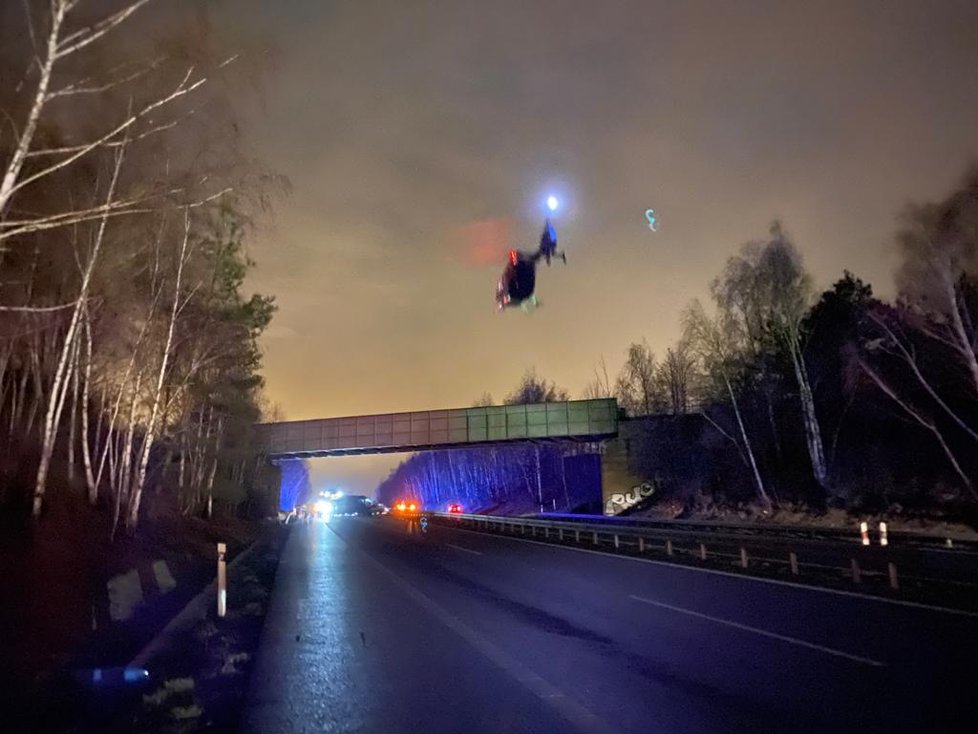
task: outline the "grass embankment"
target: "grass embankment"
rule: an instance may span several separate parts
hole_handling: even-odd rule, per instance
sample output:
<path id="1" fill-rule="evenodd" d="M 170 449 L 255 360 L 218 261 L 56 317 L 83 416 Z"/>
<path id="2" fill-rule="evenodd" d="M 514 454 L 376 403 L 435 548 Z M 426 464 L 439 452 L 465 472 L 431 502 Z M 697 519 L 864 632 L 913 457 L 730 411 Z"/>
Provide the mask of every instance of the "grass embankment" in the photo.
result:
<path id="1" fill-rule="evenodd" d="M 964 539 L 978 540 L 978 531 L 971 525 L 949 514 L 938 511 L 914 511 L 895 506 L 886 512 L 872 511 L 863 512 L 834 508 L 818 511 L 799 505 L 778 506 L 769 510 L 753 504 L 725 505 L 705 502 L 690 505 L 674 500 L 656 501 L 652 500 L 626 512 L 623 516 L 661 520 L 681 520 L 744 523 L 760 523 L 785 526 L 848 529 L 858 532 L 859 523 L 865 521 L 874 529 L 881 520 L 887 523 L 889 530 L 931 534 Z"/>
<path id="2" fill-rule="evenodd" d="M 229 567 L 227 615 L 219 620 L 213 605 L 209 606 L 206 618 L 161 640 L 160 651 L 146 663 L 154 679 L 136 707 L 117 722 L 118 731 L 187 734 L 194 732 L 236 732 L 255 653 L 257 649 L 282 546 L 289 528 L 280 526 L 270 530 L 240 562 Z"/>
<path id="3" fill-rule="evenodd" d="M 50 704 L 65 672 L 82 668 L 124 665 L 215 575 L 217 541 L 227 542 L 230 559 L 255 540 L 261 532 L 261 524 L 226 517 L 205 521 L 158 508 L 147 513 L 135 535 L 121 532 L 110 542 L 109 512 L 89 507 L 82 497 L 62 496 L 50 504 L 40 522 L 7 520 L 0 535 L 0 653 L 0 687 L 11 711 L 25 711 Z M 107 583 L 116 576 L 136 572 L 143 602 L 134 606 L 129 620 L 112 620 Z M 163 592 L 152 566 L 163 560 L 174 585 Z"/>

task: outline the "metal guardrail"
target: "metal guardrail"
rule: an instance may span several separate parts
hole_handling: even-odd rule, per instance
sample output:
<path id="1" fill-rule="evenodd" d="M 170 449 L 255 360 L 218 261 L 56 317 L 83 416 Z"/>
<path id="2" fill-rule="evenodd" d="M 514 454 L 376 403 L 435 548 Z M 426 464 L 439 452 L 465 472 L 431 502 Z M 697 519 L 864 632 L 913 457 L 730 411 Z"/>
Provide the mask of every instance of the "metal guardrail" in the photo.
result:
<path id="1" fill-rule="evenodd" d="M 778 576 L 830 585 L 849 584 L 889 594 L 908 595 L 978 608 L 978 555 L 968 550 L 921 549 L 910 546 L 863 546 L 859 537 L 841 539 L 732 533 L 730 526 L 710 523 L 684 523 L 680 528 L 670 523 L 630 524 L 603 517 L 597 521 L 424 512 L 440 525 L 572 546 L 688 564 L 710 565 L 741 572 Z"/>
<path id="2" fill-rule="evenodd" d="M 774 538 L 804 538 L 861 544 L 859 526 L 847 528 L 796 525 L 776 525 L 763 523 L 698 520 L 657 520 L 652 518 L 570 514 L 549 514 L 543 515 L 529 515 L 535 519 L 554 519 L 564 522 L 696 532 L 708 532 L 716 534 L 764 536 Z M 916 532 L 888 528 L 887 533 L 889 544 L 898 544 L 971 550 L 978 553 L 978 540 L 957 533 L 939 532 Z M 870 526 L 875 542 L 878 535 L 878 529 Z"/>

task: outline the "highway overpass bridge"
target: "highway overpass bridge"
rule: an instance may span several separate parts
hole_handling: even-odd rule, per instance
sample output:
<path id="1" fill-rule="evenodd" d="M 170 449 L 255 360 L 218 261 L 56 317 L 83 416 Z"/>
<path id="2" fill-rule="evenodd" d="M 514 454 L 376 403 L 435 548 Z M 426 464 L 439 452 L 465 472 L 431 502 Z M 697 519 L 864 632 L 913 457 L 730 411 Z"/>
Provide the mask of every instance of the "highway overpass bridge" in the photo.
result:
<path id="1" fill-rule="evenodd" d="M 610 398 L 533 404 L 494 406 L 329 418 L 262 424 L 258 426 L 272 462 L 297 459 L 467 448 L 509 444 L 555 442 L 587 445 L 601 444 L 593 451 L 600 453 L 602 498 L 606 514 L 614 514 L 639 501 L 647 492 L 629 469 L 628 440 L 619 440 L 619 413 L 616 399 Z"/>
<path id="2" fill-rule="evenodd" d="M 618 432 L 618 412 L 616 399 L 611 398 L 534 404 L 495 406 L 330 418 L 261 424 L 259 428 L 272 459 L 308 458 L 463 448 L 508 443 L 550 441 L 596 442 L 614 438 Z"/>

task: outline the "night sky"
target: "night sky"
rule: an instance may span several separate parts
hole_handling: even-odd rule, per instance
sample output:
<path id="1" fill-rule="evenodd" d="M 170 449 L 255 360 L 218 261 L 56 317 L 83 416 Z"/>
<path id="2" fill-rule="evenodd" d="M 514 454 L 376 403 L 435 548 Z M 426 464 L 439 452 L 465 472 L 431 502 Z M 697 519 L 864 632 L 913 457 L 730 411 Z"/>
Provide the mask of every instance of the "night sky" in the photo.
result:
<path id="1" fill-rule="evenodd" d="M 219 6 L 228 28 L 271 49 L 275 64 L 258 107 L 243 121 L 260 159 L 291 180 L 293 189 L 251 245 L 258 268 L 251 285 L 276 295 L 280 309 L 264 340 L 268 396 L 291 419 L 470 405 L 485 390 L 500 400 L 529 365 L 579 396 L 602 354 L 614 379 L 629 341 L 645 338 L 659 354 L 679 336 L 680 312 L 692 297 L 706 297 L 708 283 L 742 242 L 764 236 L 772 218 L 782 218 L 821 289 L 849 268 L 885 295 L 892 293 L 894 218 L 905 202 L 942 196 L 978 156 L 978 2 L 853 2 L 556 2 L 493 0 L 350 2 L 237 0 Z M 539 312 L 495 314 L 493 295 L 507 245 L 534 246 L 551 191 L 566 204 L 554 220 L 570 263 L 541 270 L 538 280 Z M 391 457 L 316 466 L 317 477 L 335 470 L 339 481 L 385 472 Z M 652 206 L 660 216 L 660 232 L 649 232 L 643 212 Z"/>

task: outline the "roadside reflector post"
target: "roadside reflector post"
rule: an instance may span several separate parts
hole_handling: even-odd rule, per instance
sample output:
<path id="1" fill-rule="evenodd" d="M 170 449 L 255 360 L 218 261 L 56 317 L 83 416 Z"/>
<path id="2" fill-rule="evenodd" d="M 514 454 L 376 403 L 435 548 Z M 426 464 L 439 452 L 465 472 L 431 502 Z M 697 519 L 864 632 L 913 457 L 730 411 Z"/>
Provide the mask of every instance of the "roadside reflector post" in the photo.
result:
<path id="1" fill-rule="evenodd" d="M 745 547 L 741 546 L 740 551 L 741 563 L 741 567 L 747 570 L 748 566 L 748 555 Z"/>
<path id="2" fill-rule="evenodd" d="M 861 581 L 860 569 L 858 563 L 855 558 L 851 558 L 851 568 L 852 578 L 854 583 L 860 583 Z"/>
<path id="3" fill-rule="evenodd" d="M 894 563 L 890 562 L 888 564 L 889 580 L 891 589 L 895 590 L 899 590 L 899 585 L 897 573 L 897 569 Z"/>
<path id="4" fill-rule="evenodd" d="M 887 528 L 887 524 L 884 522 L 880 522 L 879 525 L 880 541 L 880 545 L 884 546 L 888 545 Z"/>
<path id="5" fill-rule="evenodd" d="M 870 545 L 870 541 L 868 529 L 868 523 L 864 521 L 860 525 L 860 531 L 861 535 L 862 545 L 866 546 Z"/>
<path id="6" fill-rule="evenodd" d="M 797 555 L 793 552 L 789 552 L 789 559 L 791 574 L 797 576 L 799 572 L 798 567 Z"/>
<path id="7" fill-rule="evenodd" d="M 667 540 L 666 543 L 666 552 L 668 556 L 672 556 L 673 554 L 672 540 Z"/>
<path id="8" fill-rule="evenodd" d="M 953 541 L 951 538 L 947 538 L 946 541 L 946 547 L 949 548 L 953 548 Z"/>
<path id="9" fill-rule="evenodd" d="M 614 546 L 617 551 L 620 547 L 619 536 L 616 532 L 616 534 L 614 534 Z"/>
<path id="10" fill-rule="evenodd" d="M 640 536 L 639 535 L 638 542 L 638 548 L 640 553 L 644 553 L 645 549 L 644 542 L 644 537 Z"/>
<path id="11" fill-rule="evenodd" d="M 699 547 L 700 553 L 700 559 L 705 561 L 707 557 L 707 550 L 705 544 L 700 543 Z"/>
<path id="12" fill-rule="evenodd" d="M 227 584 L 226 573 L 226 543 L 217 543 L 218 562 L 217 567 L 217 617 L 224 618 L 226 614 L 226 609 L 227 593 L 226 588 Z"/>

